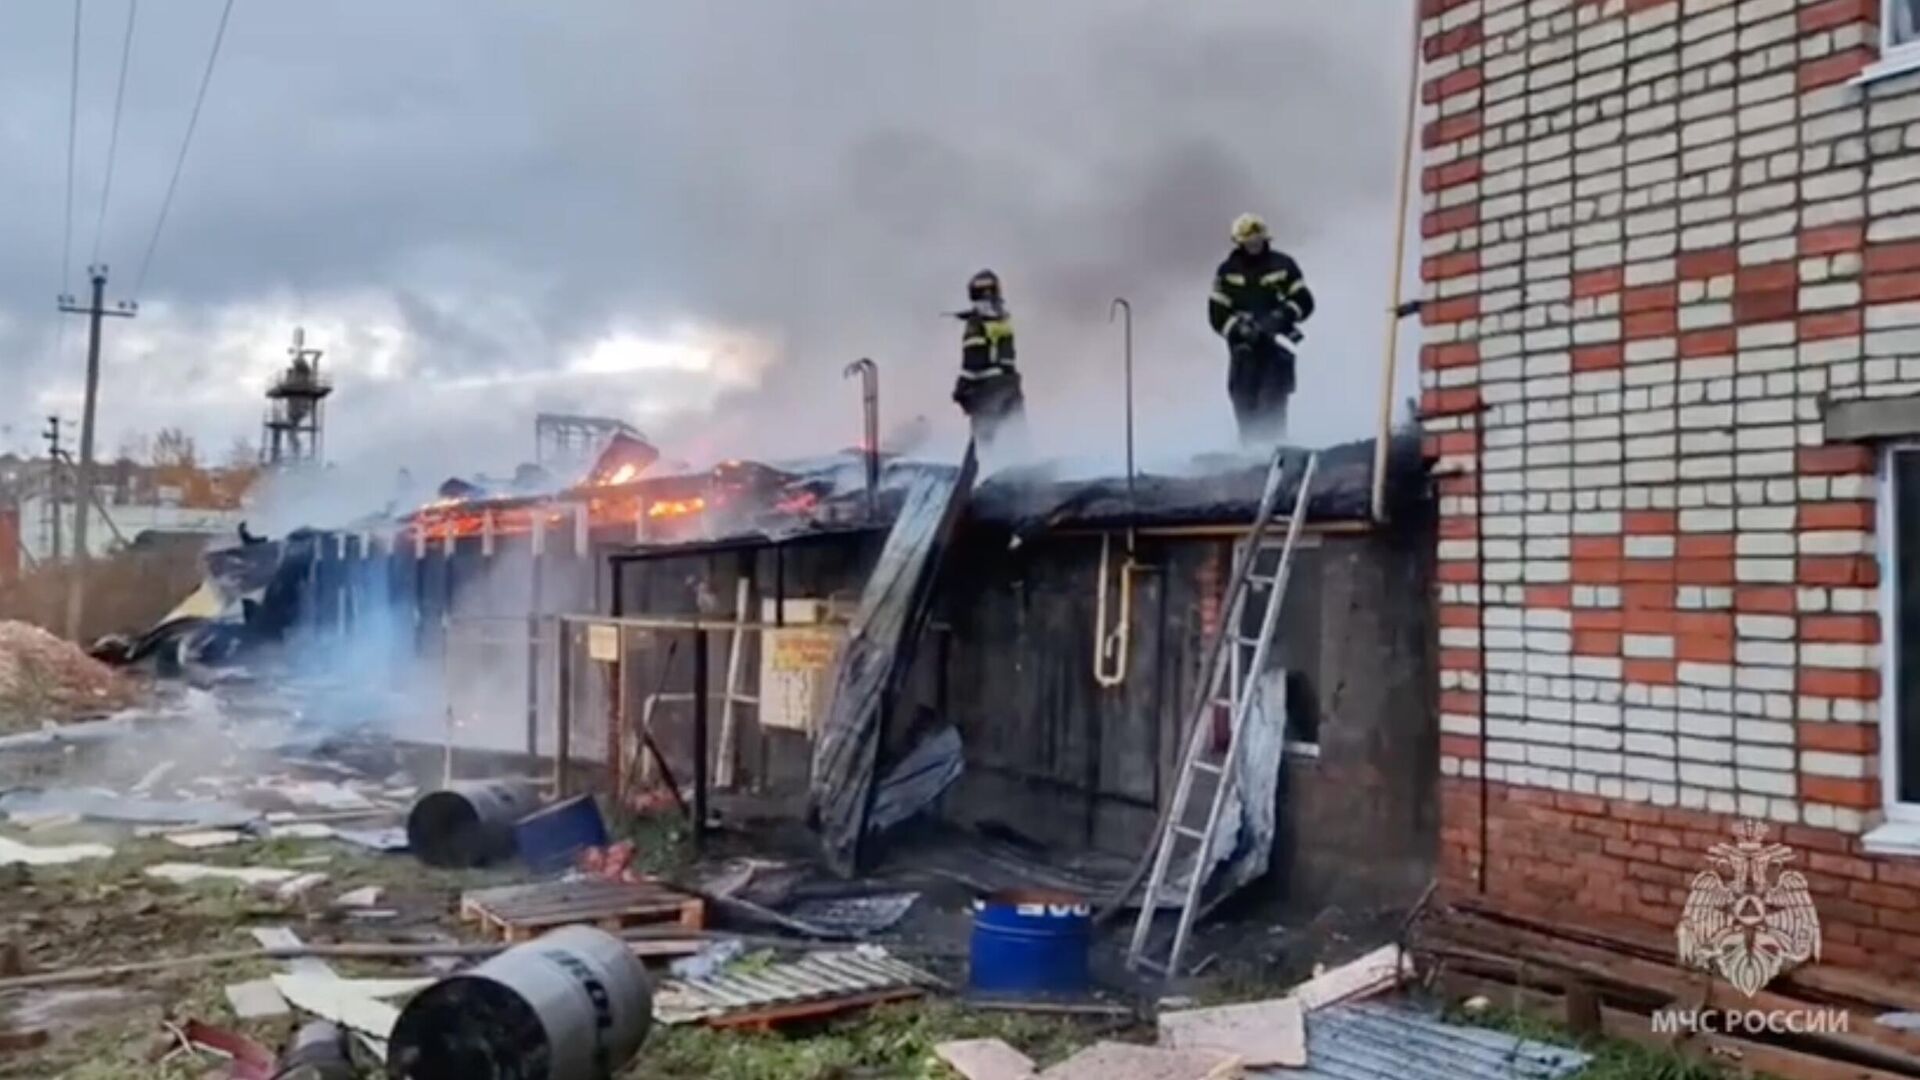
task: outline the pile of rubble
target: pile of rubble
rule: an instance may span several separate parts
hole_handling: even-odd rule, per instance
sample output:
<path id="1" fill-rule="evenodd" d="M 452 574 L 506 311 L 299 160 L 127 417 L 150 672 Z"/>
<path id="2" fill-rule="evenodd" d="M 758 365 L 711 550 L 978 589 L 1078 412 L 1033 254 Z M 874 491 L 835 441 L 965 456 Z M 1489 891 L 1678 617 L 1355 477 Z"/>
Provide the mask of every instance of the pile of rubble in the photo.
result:
<path id="1" fill-rule="evenodd" d="M 28 623 L 0 620 L 0 732 L 36 728 L 44 721 L 65 721 L 108 712 L 130 705 L 136 696 L 134 685 L 72 644 Z"/>

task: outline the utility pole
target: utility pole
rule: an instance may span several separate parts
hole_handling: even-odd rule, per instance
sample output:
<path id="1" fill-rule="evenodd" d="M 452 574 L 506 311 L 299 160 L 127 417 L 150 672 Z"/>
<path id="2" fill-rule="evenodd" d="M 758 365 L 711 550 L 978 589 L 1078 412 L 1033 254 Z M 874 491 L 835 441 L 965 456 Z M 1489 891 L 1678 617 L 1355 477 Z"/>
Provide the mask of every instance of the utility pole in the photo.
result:
<path id="1" fill-rule="evenodd" d="M 80 307 L 71 295 L 61 296 L 58 309 L 65 313 L 88 315 L 90 327 L 86 381 L 80 440 L 80 456 L 75 484 L 78 489 L 74 502 L 77 509 L 74 533 L 75 563 L 68 581 L 66 620 L 66 632 L 69 639 L 78 640 L 84 606 L 84 590 L 89 561 L 88 532 L 93 484 L 95 422 L 99 377 L 103 316 L 134 317 L 138 308 L 133 302 L 122 301 L 113 309 L 106 309 L 104 297 L 108 268 L 104 263 L 88 267 L 91 284 L 91 304 L 86 307 Z"/>
<path id="2" fill-rule="evenodd" d="M 48 522 L 51 530 L 50 547 L 50 562 L 57 564 L 62 556 L 61 465 L 62 454 L 60 418 L 55 415 L 48 417 L 48 428 L 44 435 L 48 441 L 47 497 L 51 513 Z"/>

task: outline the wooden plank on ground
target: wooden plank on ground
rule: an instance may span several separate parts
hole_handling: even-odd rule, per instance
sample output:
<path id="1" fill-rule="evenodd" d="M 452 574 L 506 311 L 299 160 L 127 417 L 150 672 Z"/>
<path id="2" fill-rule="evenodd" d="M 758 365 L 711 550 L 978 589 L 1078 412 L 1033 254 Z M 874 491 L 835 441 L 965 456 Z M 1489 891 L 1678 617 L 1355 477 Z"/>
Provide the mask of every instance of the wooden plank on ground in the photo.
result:
<path id="1" fill-rule="evenodd" d="M 1237 1059 L 1205 1051 L 1182 1051 L 1103 1041 L 1038 1074 L 1038 1080 L 1236 1080 L 1246 1075 Z"/>
<path id="2" fill-rule="evenodd" d="M 1304 1012 L 1379 992 L 1396 985 L 1405 971 L 1406 959 L 1398 945 L 1387 945 L 1337 968 L 1325 972 L 1295 987 L 1288 995 L 1296 1000 Z"/>
<path id="3" fill-rule="evenodd" d="M 1035 1074 L 1035 1062 L 1000 1039 L 976 1039 L 945 1042 L 934 1046 L 935 1055 L 967 1080 L 1030 1080 Z"/>
<path id="4" fill-rule="evenodd" d="M 1298 1068 L 1308 1064 L 1303 1008 L 1295 998 L 1284 998 L 1212 1008 L 1161 1013 L 1158 1018 L 1159 1044 L 1167 1049 L 1211 1051 L 1238 1058 L 1247 1067 L 1280 1066 Z"/>

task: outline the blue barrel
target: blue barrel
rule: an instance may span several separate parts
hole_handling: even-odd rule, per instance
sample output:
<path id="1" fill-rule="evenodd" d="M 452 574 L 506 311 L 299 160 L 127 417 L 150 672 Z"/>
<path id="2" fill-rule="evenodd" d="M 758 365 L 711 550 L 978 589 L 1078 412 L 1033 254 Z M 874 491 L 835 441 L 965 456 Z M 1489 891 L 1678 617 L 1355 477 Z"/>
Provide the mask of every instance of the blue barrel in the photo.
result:
<path id="1" fill-rule="evenodd" d="M 522 860 L 534 871 L 545 872 L 567 868 L 586 849 L 606 846 L 609 840 L 605 822 L 592 795 L 582 795 L 552 805 L 521 818 L 514 826 L 515 847 Z"/>
<path id="2" fill-rule="evenodd" d="M 1091 934 L 1092 908 L 1085 898 L 1071 893 L 1039 890 L 1008 890 L 975 900 L 970 955 L 969 985 L 976 992 L 998 994 L 1082 994 L 1089 988 L 1088 958 Z"/>

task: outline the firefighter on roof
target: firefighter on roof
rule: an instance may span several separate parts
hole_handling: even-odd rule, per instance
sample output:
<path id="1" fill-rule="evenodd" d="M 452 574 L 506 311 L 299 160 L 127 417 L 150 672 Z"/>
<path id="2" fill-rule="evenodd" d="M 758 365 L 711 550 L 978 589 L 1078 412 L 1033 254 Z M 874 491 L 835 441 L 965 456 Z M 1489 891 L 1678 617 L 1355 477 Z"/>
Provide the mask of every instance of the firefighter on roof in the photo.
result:
<path id="1" fill-rule="evenodd" d="M 1229 392 L 1243 445 L 1266 448 L 1285 438 L 1288 400 L 1296 385 L 1294 346 L 1302 339 L 1298 326 L 1311 316 L 1316 306 L 1296 261 L 1273 248 L 1266 223 L 1255 214 L 1244 214 L 1233 223 L 1231 234 L 1235 248 L 1217 270 L 1208 309 L 1213 329 L 1226 339 L 1230 349 Z"/>
<path id="2" fill-rule="evenodd" d="M 1005 430 L 1018 427 L 1024 420 L 1024 404 L 1020 377 L 1015 365 L 1016 354 L 1013 328 L 996 273 L 983 269 L 968 282 L 970 309 L 955 314 L 963 321 L 962 368 L 952 397 L 971 420 L 976 441 L 985 449 Z"/>

